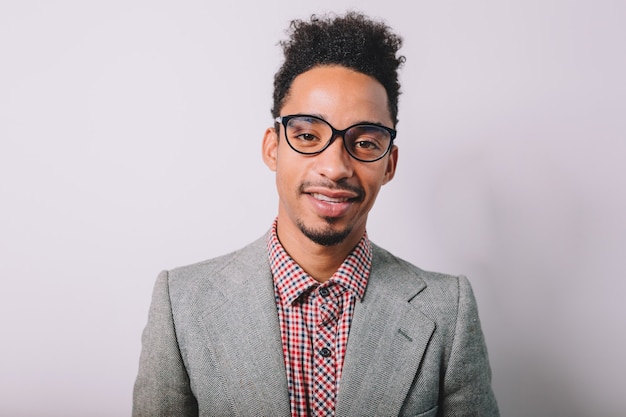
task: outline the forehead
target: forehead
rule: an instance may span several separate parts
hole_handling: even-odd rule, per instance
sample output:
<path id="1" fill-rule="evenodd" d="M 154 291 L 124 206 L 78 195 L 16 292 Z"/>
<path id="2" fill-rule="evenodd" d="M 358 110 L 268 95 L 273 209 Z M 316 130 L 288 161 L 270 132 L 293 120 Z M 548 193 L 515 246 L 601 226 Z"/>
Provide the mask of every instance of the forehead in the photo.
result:
<path id="1" fill-rule="evenodd" d="M 322 117 L 330 122 L 345 126 L 358 122 L 369 121 L 389 125 L 392 119 L 389 112 L 387 94 L 383 86 L 374 78 L 365 74 L 340 66 L 320 66 L 309 70 L 299 75 L 294 79 L 287 97 L 281 110 L 281 114 L 310 114 Z"/>

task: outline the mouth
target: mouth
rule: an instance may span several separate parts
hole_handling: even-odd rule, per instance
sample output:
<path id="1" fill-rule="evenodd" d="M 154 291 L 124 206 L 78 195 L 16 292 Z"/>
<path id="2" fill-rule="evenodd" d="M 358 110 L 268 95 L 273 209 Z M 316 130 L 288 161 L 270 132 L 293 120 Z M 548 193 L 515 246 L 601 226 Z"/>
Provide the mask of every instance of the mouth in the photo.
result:
<path id="1" fill-rule="evenodd" d="M 326 195 L 319 193 L 307 193 L 310 195 L 314 198 L 318 200 L 330 203 L 343 203 L 351 201 L 356 199 L 356 197 L 334 197 Z"/>
<path id="2" fill-rule="evenodd" d="M 303 183 L 300 187 L 300 192 L 303 194 L 307 194 L 318 200 L 330 203 L 337 203 L 354 202 L 362 200 L 364 196 L 364 191 L 361 187 L 343 182 L 334 183 L 327 182 L 323 183 Z"/>
<path id="3" fill-rule="evenodd" d="M 356 204 L 363 200 L 364 192 L 360 187 L 347 184 L 306 184 L 301 187 L 301 193 L 307 197 L 311 208 L 319 217 L 327 219 L 338 219 L 347 215 L 352 211 Z"/>

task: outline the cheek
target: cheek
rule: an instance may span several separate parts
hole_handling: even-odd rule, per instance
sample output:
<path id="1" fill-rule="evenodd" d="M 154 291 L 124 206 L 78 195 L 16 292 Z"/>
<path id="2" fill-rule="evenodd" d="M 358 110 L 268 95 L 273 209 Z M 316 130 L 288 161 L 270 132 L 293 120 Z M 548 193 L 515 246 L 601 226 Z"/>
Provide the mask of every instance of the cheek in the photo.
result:
<path id="1" fill-rule="evenodd" d="M 277 187 L 281 190 L 288 190 L 297 186 L 302 168 L 301 165 L 293 162 L 292 158 L 284 157 L 280 158 L 280 154 L 276 165 L 276 179 Z"/>
<path id="2" fill-rule="evenodd" d="M 311 169 L 309 160 L 291 150 L 286 143 L 282 142 L 279 146 L 277 151 L 276 170 L 276 175 L 280 178 L 283 183 L 294 183 L 301 180 L 301 179 L 306 171 Z"/>
<path id="3" fill-rule="evenodd" d="M 385 175 L 384 170 L 380 167 L 373 167 L 366 167 L 369 169 L 362 170 L 359 174 L 361 181 L 362 185 L 370 190 L 370 193 L 373 192 L 375 193 L 381 188 L 385 181 Z"/>

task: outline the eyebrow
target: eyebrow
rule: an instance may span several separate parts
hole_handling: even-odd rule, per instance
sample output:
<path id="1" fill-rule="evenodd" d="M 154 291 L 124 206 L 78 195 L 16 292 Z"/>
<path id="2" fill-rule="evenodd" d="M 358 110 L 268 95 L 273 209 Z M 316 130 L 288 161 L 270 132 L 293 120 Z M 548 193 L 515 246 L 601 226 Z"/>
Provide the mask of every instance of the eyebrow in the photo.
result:
<path id="1" fill-rule="evenodd" d="M 347 127 L 351 126 L 363 124 L 382 126 L 386 127 L 387 126 L 383 123 L 370 120 L 363 120 L 352 123 Z M 337 128 L 331 124 L 325 116 L 321 114 L 309 113 L 296 113 L 293 115 L 304 116 L 310 116 L 318 118 L 322 120 L 331 125 L 331 126 Z M 337 129 L 340 130 L 342 129 Z"/>

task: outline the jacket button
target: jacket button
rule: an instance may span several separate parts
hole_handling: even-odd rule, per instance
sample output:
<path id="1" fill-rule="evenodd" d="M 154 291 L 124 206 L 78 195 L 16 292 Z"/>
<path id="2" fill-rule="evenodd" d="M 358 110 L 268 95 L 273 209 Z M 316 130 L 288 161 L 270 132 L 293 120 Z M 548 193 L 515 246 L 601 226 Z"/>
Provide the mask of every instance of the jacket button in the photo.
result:
<path id="1" fill-rule="evenodd" d="M 326 348 L 322 348 L 320 351 L 321 356 L 326 358 L 331 356 L 332 353 L 330 349 Z"/>

